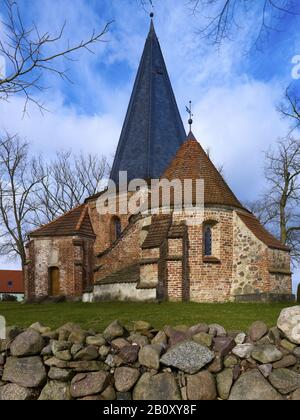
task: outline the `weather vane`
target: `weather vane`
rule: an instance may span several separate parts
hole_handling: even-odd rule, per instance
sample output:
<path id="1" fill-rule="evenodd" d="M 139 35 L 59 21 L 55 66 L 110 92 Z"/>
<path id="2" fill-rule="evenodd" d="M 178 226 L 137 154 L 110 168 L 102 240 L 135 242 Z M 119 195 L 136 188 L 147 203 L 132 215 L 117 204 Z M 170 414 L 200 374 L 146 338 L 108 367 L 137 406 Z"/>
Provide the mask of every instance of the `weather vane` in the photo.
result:
<path id="1" fill-rule="evenodd" d="M 152 9 L 152 12 L 151 10 L 150 14 L 151 20 L 154 16 L 154 5 L 152 0 L 149 0 L 150 5 Z"/>
<path id="2" fill-rule="evenodd" d="M 189 107 L 186 106 L 186 110 L 189 115 L 190 119 L 189 117 L 188 123 L 190 127 L 190 131 L 192 131 L 192 127 L 193 121 L 192 117 L 194 116 L 192 112 L 192 101 L 189 101 Z"/>

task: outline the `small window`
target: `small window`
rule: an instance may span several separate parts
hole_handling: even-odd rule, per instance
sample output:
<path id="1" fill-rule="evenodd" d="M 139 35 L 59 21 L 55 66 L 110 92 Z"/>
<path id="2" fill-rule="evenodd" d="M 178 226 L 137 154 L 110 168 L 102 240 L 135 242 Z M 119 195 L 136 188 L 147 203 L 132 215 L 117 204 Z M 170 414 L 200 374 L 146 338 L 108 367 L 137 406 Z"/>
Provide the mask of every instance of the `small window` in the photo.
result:
<path id="1" fill-rule="evenodd" d="M 13 281 L 8 281 L 8 283 L 7 284 L 9 288 L 12 288 L 13 286 Z"/>
<path id="2" fill-rule="evenodd" d="M 121 222 L 119 218 L 116 218 L 115 221 L 115 235 L 116 239 L 119 239 L 121 237 L 122 231 Z"/>
<path id="3" fill-rule="evenodd" d="M 204 229 L 204 256 L 212 256 L 212 230 L 211 226 L 207 225 Z"/>

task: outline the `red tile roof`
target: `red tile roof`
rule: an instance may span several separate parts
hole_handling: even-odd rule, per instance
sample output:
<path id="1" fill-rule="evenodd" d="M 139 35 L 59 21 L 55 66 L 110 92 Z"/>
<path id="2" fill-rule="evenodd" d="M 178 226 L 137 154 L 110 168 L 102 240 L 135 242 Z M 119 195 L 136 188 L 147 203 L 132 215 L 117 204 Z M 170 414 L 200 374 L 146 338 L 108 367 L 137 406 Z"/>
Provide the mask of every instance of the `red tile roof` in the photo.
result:
<path id="1" fill-rule="evenodd" d="M 182 182 L 186 179 L 191 179 L 193 182 L 193 201 L 195 204 L 196 190 L 196 180 L 200 179 L 204 180 L 204 203 L 207 205 L 224 205 L 243 209 L 242 205 L 231 190 L 219 172 L 211 161 L 209 157 L 195 138 L 191 132 L 186 141 L 180 148 L 171 163 L 162 176 L 170 181 L 178 179 Z"/>
<path id="2" fill-rule="evenodd" d="M 270 248 L 282 250 L 287 251 L 291 251 L 288 247 L 284 245 L 270 233 L 266 229 L 254 215 L 240 212 L 236 212 L 240 218 L 252 233 L 262 242 Z"/>
<path id="3" fill-rule="evenodd" d="M 142 246 L 143 249 L 148 249 L 160 247 L 160 246 L 166 238 L 171 225 L 172 219 L 170 215 L 154 215 L 152 222 L 149 228 L 148 234 Z"/>
<path id="4" fill-rule="evenodd" d="M 22 271 L 14 270 L 0 270 L 0 293 L 5 293 L 9 294 L 9 293 L 13 294 L 18 293 L 24 293 L 24 284 L 23 273 Z"/>
<path id="5" fill-rule="evenodd" d="M 88 207 L 86 204 L 82 204 L 61 216 L 53 221 L 30 233 L 30 237 L 53 236 L 64 236 L 75 235 L 80 234 L 88 236 L 95 236 L 95 235 L 90 219 L 88 211 Z"/>

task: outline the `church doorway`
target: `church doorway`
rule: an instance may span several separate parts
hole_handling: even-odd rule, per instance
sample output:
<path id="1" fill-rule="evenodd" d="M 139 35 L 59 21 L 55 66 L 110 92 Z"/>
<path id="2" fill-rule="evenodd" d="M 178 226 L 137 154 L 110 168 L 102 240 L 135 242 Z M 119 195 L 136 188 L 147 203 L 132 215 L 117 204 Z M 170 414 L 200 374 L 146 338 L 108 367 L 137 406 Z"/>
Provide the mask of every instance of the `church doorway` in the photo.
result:
<path id="1" fill-rule="evenodd" d="M 50 295 L 53 296 L 58 296 L 61 294 L 60 287 L 60 277 L 59 268 L 55 267 L 51 267 L 49 271 L 50 285 Z"/>

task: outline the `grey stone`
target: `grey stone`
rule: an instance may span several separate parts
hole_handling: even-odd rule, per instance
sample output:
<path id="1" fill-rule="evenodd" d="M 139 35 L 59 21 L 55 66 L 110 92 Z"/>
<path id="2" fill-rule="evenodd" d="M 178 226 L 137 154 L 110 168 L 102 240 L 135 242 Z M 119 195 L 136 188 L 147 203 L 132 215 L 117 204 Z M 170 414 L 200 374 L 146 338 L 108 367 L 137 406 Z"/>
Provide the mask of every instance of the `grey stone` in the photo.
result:
<path id="1" fill-rule="evenodd" d="M 79 351 L 81 351 L 84 347 L 84 345 L 80 344 L 73 344 L 71 347 L 70 351 L 73 358 Z"/>
<path id="2" fill-rule="evenodd" d="M 225 369 L 217 375 L 216 379 L 217 381 L 217 385 L 218 393 L 221 399 L 226 400 L 228 399 L 233 382 L 233 372 L 231 368 L 226 368 L 228 369 Z"/>
<path id="3" fill-rule="evenodd" d="M 242 332 L 242 333 L 237 334 L 235 338 L 234 339 L 234 340 L 237 345 L 244 344 L 244 343 L 246 339 L 246 334 Z"/>
<path id="4" fill-rule="evenodd" d="M 116 338 L 118 339 L 114 339 L 111 343 L 111 346 L 115 349 L 119 350 L 131 344 L 126 340 L 123 338 Z"/>
<path id="5" fill-rule="evenodd" d="M 94 336 L 88 336 L 86 339 L 86 344 L 89 345 L 100 347 L 104 345 L 106 345 L 106 341 L 102 334 L 98 334 Z"/>
<path id="6" fill-rule="evenodd" d="M 149 339 L 145 336 L 142 335 L 138 333 L 133 333 L 126 339 L 132 344 L 134 344 L 139 346 L 142 347 L 149 344 Z"/>
<path id="7" fill-rule="evenodd" d="M 171 373 L 160 373 L 156 375 L 152 376 L 150 373 L 146 372 L 139 380 L 134 389 L 133 394 L 133 400 L 139 400 L 168 401 L 181 400 L 181 396 L 180 391 L 174 377 Z"/>
<path id="8" fill-rule="evenodd" d="M 31 388 L 35 388 L 43 385 L 47 378 L 46 371 L 41 358 L 37 356 L 32 357 L 18 358 L 14 357 L 10 357 L 7 359 L 3 374 L 2 380 L 10 382 L 15 383 L 21 386 Z"/>
<path id="9" fill-rule="evenodd" d="M 284 349 L 290 351 L 288 352 L 292 352 L 297 346 L 286 339 L 284 339 L 280 341 L 280 346 Z"/>
<path id="10" fill-rule="evenodd" d="M 186 379 L 187 383 L 187 396 L 188 400 L 215 400 L 217 397 L 216 385 L 214 377 L 209 371 L 204 371 L 194 375 L 187 375 Z"/>
<path id="11" fill-rule="evenodd" d="M 233 386 L 228 400 L 246 400 L 250 401 L 257 400 L 282 400 L 282 397 L 269 383 L 258 370 L 251 370 L 241 375 L 240 377 Z"/>
<path id="12" fill-rule="evenodd" d="M 202 345 L 204 346 L 211 347 L 212 343 L 212 336 L 206 333 L 202 332 L 201 332 L 193 336 L 192 337 L 193 341 L 197 342 L 197 343 Z"/>
<path id="13" fill-rule="evenodd" d="M 40 354 L 42 355 L 40 356 L 51 356 L 53 355 L 52 350 L 51 344 L 49 344 L 42 349 Z"/>
<path id="14" fill-rule="evenodd" d="M 233 355 L 230 355 L 225 358 L 224 363 L 225 368 L 231 368 L 237 365 L 238 365 L 239 361 L 237 357 Z"/>
<path id="15" fill-rule="evenodd" d="M 65 361 L 60 360 L 55 357 L 52 357 L 44 361 L 44 364 L 49 367 L 66 368 L 68 367 L 68 363 Z"/>
<path id="16" fill-rule="evenodd" d="M 110 347 L 106 346 L 101 346 L 99 349 L 99 354 L 102 359 L 105 359 L 109 353 L 110 351 Z"/>
<path id="17" fill-rule="evenodd" d="M 38 399 L 41 400 L 52 400 L 56 401 L 71 400 L 70 387 L 68 384 L 62 382 L 54 381 L 49 381 L 45 386 L 42 391 Z"/>
<path id="18" fill-rule="evenodd" d="M 295 401 L 300 401 L 300 388 L 295 391 L 293 393 L 291 397 L 292 400 Z"/>
<path id="19" fill-rule="evenodd" d="M 52 330 L 50 328 L 44 325 L 39 322 L 35 322 L 37 323 L 32 324 L 29 328 L 34 330 L 38 332 L 40 335 L 48 333 Z"/>
<path id="20" fill-rule="evenodd" d="M 135 321 L 133 324 L 133 329 L 135 332 L 139 332 L 141 333 L 146 332 L 152 329 L 152 327 L 150 323 L 145 321 Z"/>
<path id="21" fill-rule="evenodd" d="M 288 356 L 283 357 L 283 359 L 277 362 L 273 363 L 273 368 L 276 369 L 289 367 L 294 366 L 297 362 L 297 360 L 295 356 L 291 355 L 286 355 Z"/>
<path id="22" fill-rule="evenodd" d="M 268 378 L 271 373 L 273 369 L 273 368 L 272 364 L 262 364 L 264 365 L 259 365 L 258 368 L 259 370 L 265 378 Z"/>
<path id="23" fill-rule="evenodd" d="M 101 361 L 72 361 L 67 364 L 67 367 L 76 371 L 77 372 L 95 372 L 101 370 L 106 370 L 109 368 Z"/>
<path id="24" fill-rule="evenodd" d="M 164 347 L 167 345 L 167 337 L 164 331 L 159 331 L 153 339 L 152 338 L 151 344 L 158 344 Z"/>
<path id="25" fill-rule="evenodd" d="M 278 319 L 277 326 L 283 333 L 288 340 L 295 344 L 300 345 L 300 306 L 293 306 L 295 307 L 286 308 L 282 310 Z"/>
<path id="26" fill-rule="evenodd" d="M 169 346 L 171 347 L 183 341 L 185 341 L 188 337 L 187 333 L 182 331 L 178 331 L 174 330 L 173 334 L 170 336 L 169 341 Z"/>
<path id="27" fill-rule="evenodd" d="M 111 340 L 115 339 L 113 338 L 122 337 L 124 334 L 124 329 L 123 327 L 118 320 L 115 320 L 104 330 L 103 335 L 106 339 Z"/>
<path id="28" fill-rule="evenodd" d="M 60 360 L 64 361 L 68 361 L 72 360 L 72 356 L 69 350 L 61 350 L 63 351 L 58 351 L 55 353 L 55 357 Z"/>
<path id="29" fill-rule="evenodd" d="M 99 355 L 97 347 L 93 346 L 89 346 L 85 347 L 81 350 L 74 356 L 74 360 L 90 361 L 98 359 Z"/>
<path id="30" fill-rule="evenodd" d="M 281 359 L 283 355 L 282 354 L 274 345 L 270 344 L 265 344 L 267 345 L 262 345 L 256 346 L 253 350 L 251 354 L 251 357 L 257 361 L 258 361 L 263 364 L 267 364 L 270 363 L 275 362 Z"/>
<path id="31" fill-rule="evenodd" d="M 268 333 L 268 329 L 267 325 L 263 322 L 261 321 L 257 321 L 252 324 L 249 329 L 249 335 L 252 341 L 256 342 L 257 341 L 258 341 Z"/>
<path id="32" fill-rule="evenodd" d="M 140 346 L 136 345 L 131 345 L 122 348 L 119 353 L 119 355 L 124 362 L 129 363 L 134 363 L 137 361 L 139 352 L 140 350 Z"/>
<path id="33" fill-rule="evenodd" d="M 299 374 L 287 369 L 276 369 L 270 374 L 269 379 L 270 383 L 281 393 L 285 395 L 294 391 L 299 388 L 300 388 L 300 374 Z"/>
<path id="34" fill-rule="evenodd" d="M 162 351 L 162 347 L 159 345 L 148 345 L 143 347 L 142 347 L 139 352 L 138 358 L 141 365 L 145 366 L 150 369 L 158 370 L 160 365 L 160 356 Z"/>
<path id="35" fill-rule="evenodd" d="M 199 324 L 193 326 L 189 328 L 188 333 L 189 336 L 191 337 L 199 333 L 208 333 L 209 331 L 209 327 L 208 325 L 203 323 L 199 323 Z"/>
<path id="36" fill-rule="evenodd" d="M 86 331 L 80 330 L 79 329 L 72 332 L 71 333 L 68 338 L 68 341 L 72 343 L 73 344 L 85 344 L 86 340 L 86 338 L 88 335 L 88 333 Z"/>
<path id="37" fill-rule="evenodd" d="M 71 383 L 71 393 L 72 397 L 77 398 L 83 397 L 96 394 L 100 394 L 109 384 L 109 373 L 102 371 L 91 373 L 83 373 L 76 375 L 73 379 Z"/>
<path id="38" fill-rule="evenodd" d="M 238 357 L 242 359 L 246 359 L 250 357 L 254 347 L 252 344 L 239 344 L 232 349 L 232 353 Z"/>
<path id="39" fill-rule="evenodd" d="M 209 327 L 209 334 L 215 337 L 217 336 L 218 337 L 226 336 L 227 334 L 225 328 L 218 324 L 210 324 Z"/>
<path id="40" fill-rule="evenodd" d="M 113 386 L 109 385 L 102 393 L 101 396 L 103 400 L 106 400 L 111 401 L 116 400 L 117 396 L 116 395 L 115 388 L 114 390 Z"/>
<path id="41" fill-rule="evenodd" d="M 117 392 L 116 395 L 116 399 L 120 401 L 128 401 L 132 400 L 132 397 L 130 392 L 123 393 Z"/>
<path id="42" fill-rule="evenodd" d="M 300 347 L 298 347 L 293 350 L 293 354 L 298 358 L 300 358 Z"/>
<path id="43" fill-rule="evenodd" d="M 51 367 L 49 372 L 48 373 L 48 377 L 53 380 L 64 382 L 67 382 L 71 379 L 72 375 L 73 375 L 71 370 L 64 369 L 53 367 Z"/>
<path id="44" fill-rule="evenodd" d="M 136 383 L 140 376 L 140 374 L 138 370 L 133 368 L 127 367 L 120 367 L 115 370 L 114 377 L 116 390 L 119 392 L 127 392 L 131 390 Z"/>
<path id="45" fill-rule="evenodd" d="M 23 387 L 17 384 L 13 384 L 11 383 L 0 387 L 0 401 L 4 401 L 13 400 L 17 401 L 30 400 L 35 399 L 36 395 L 36 391 L 35 390 Z"/>
<path id="46" fill-rule="evenodd" d="M 61 341 L 53 340 L 51 343 L 51 347 L 53 355 L 56 357 L 56 354 L 59 352 L 71 349 L 72 345 L 70 342 L 65 341 Z"/>
<path id="47" fill-rule="evenodd" d="M 27 356 L 35 355 L 39 354 L 45 345 L 44 340 L 38 332 L 32 329 L 29 329 L 24 332 L 18 335 L 10 345 L 10 351 L 12 356 L 20 357 Z"/>
<path id="48" fill-rule="evenodd" d="M 279 329 L 276 327 L 272 327 L 274 328 L 270 328 L 268 335 L 268 336 L 270 343 L 277 345 L 280 343 L 281 339 L 281 333 Z"/>
<path id="49" fill-rule="evenodd" d="M 213 339 L 213 350 L 218 353 L 223 357 L 229 354 L 235 346 L 236 344 L 234 340 L 230 337 L 221 337 L 221 336 Z"/>
<path id="50" fill-rule="evenodd" d="M 206 347 L 202 346 L 194 341 L 188 340 L 178 344 L 172 348 L 165 354 L 161 357 L 161 363 L 168 366 L 172 366 L 187 373 L 192 374 L 196 373 L 205 366 L 211 362 L 214 358 L 215 354 Z"/>
<path id="51" fill-rule="evenodd" d="M 208 371 L 212 373 L 218 373 L 223 370 L 224 365 L 223 364 L 223 359 L 221 356 L 217 354 L 211 364 L 208 365 Z"/>

